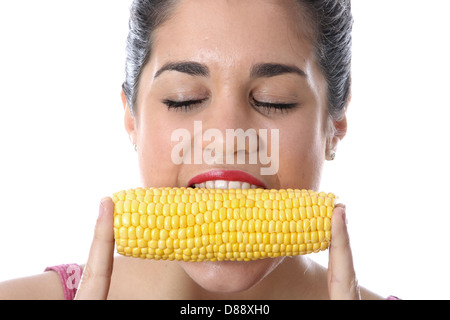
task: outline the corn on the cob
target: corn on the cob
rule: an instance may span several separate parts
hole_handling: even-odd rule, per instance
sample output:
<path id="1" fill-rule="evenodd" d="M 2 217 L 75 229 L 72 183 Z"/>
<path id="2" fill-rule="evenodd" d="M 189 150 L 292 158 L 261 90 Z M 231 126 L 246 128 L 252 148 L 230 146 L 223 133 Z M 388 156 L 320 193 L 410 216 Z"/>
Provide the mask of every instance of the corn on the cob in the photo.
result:
<path id="1" fill-rule="evenodd" d="M 331 238 L 331 218 L 335 203 L 335 196 L 331 193 L 320 193 L 309 190 L 289 189 L 282 190 L 252 189 L 159 188 L 138 188 L 113 193 L 114 211 L 114 230 L 117 252 L 122 255 L 152 259 L 160 259 L 192 261 L 252 260 L 261 258 L 307 254 L 327 249 Z"/>

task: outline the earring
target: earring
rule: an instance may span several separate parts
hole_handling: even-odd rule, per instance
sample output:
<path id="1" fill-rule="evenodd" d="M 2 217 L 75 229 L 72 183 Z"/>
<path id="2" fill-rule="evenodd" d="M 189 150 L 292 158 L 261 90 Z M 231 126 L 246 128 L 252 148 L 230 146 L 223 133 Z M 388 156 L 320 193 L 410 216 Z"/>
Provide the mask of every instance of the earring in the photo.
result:
<path id="1" fill-rule="evenodd" d="M 133 144 L 134 150 L 135 151 L 137 152 L 137 144 Z"/>
<path id="2" fill-rule="evenodd" d="M 335 151 L 331 150 L 329 151 L 328 160 L 333 161 L 335 159 L 335 155 L 336 155 Z"/>

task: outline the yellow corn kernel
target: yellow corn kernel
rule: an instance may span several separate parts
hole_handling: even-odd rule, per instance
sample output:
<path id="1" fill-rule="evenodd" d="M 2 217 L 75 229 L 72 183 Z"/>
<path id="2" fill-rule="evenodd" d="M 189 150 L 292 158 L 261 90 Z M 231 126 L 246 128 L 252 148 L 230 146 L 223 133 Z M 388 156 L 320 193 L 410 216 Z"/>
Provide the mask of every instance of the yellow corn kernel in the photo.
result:
<path id="1" fill-rule="evenodd" d="M 331 240 L 331 217 L 337 198 L 331 193 L 317 192 L 310 190 L 288 189 L 279 190 L 271 189 L 238 189 L 234 190 L 186 188 L 139 188 L 113 193 L 114 209 L 114 232 L 117 252 L 122 255 L 159 260 L 211 261 L 232 260 L 245 261 L 264 258 L 306 254 L 326 250 Z"/>

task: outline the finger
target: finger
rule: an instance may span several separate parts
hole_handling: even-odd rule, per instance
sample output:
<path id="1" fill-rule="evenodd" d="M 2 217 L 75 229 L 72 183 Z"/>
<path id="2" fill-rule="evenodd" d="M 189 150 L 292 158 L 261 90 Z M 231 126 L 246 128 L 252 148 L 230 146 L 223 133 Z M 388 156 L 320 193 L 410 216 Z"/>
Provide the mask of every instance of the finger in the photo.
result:
<path id="1" fill-rule="evenodd" d="M 106 299 L 108 294 L 113 264 L 114 242 L 113 220 L 114 206 L 111 198 L 104 198 L 101 202 L 99 210 L 99 214 L 96 225 L 88 259 L 82 275 L 81 281 L 76 295 L 76 299 Z"/>
<path id="2" fill-rule="evenodd" d="M 332 299 L 360 299 L 360 293 L 354 268 L 349 236 L 348 233 L 345 206 L 339 203 L 334 210 L 332 220 L 332 235 L 329 253 L 328 280 L 328 285 L 330 297 Z"/>

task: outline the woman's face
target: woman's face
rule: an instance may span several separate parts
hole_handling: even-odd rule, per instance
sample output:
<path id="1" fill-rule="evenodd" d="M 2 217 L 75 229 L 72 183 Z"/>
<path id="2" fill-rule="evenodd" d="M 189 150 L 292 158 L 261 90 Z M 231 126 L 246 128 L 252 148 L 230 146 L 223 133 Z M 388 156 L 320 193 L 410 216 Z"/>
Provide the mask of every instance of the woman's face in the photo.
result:
<path id="1" fill-rule="evenodd" d="M 154 187 L 187 187 L 194 183 L 205 183 L 205 187 L 250 187 L 255 184 L 271 189 L 294 188 L 319 189 L 321 170 L 326 154 L 330 128 L 326 104 L 326 83 L 318 67 L 309 35 L 308 25 L 294 1 L 191 0 L 179 1 L 171 18 L 155 31 L 152 55 L 141 75 L 136 115 L 133 119 L 126 108 L 125 124 L 131 139 L 138 147 L 137 151 L 143 185 Z M 185 271 L 201 286 L 211 291 L 232 292 L 245 290 L 256 284 L 280 262 L 281 258 L 247 262 L 181 263 Z M 259 138 L 265 134 L 259 129 L 267 129 L 267 139 L 259 142 L 256 146 L 249 141 L 244 145 L 236 146 L 225 139 L 227 130 L 252 129 Z M 249 154 L 261 152 L 265 143 L 271 152 L 272 172 L 262 175 L 261 168 L 269 166 L 258 159 L 256 164 L 249 161 Z M 194 161 L 194 139 L 202 151 L 214 149 L 209 155 L 221 159 L 212 164 L 202 157 Z M 244 164 L 235 160 L 242 154 L 248 155 Z M 204 134 L 209 128 L 214 137 L 210 140 Z M 236 183 L 211 182 L 218 179 L 235 181 Z M 234 170 L 234 174 L 227 174 L 226 170 Z M 193 121 L 198 121 L 196 131 Z M 272 129 L 278 129 L 278 137 Z M 249 174 L 254 180 L 241 172 Z"/>

